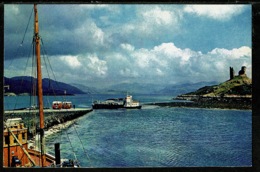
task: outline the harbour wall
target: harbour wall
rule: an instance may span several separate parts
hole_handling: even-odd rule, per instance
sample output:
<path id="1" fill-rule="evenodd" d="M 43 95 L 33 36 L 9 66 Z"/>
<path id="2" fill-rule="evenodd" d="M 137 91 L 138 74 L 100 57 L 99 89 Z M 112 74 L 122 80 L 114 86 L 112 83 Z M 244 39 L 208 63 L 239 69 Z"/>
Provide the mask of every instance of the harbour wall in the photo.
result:
<path id="1" fill-rule="evenodd" d="M 44 129 L 49 129 L 50 127 L 70 121 L 86 114 L 92 111 L 92 109 L 87 109 L 77 108 L 75 109 L 64 109 L 58 110 L 48 109 L 44 109 L 44 125 L 45 125 Z M 8 118 L 22 118 L 25 125 L 29 130 L 30 133 L 34 133 L 35 126 L 39 126 L 39 115 L 38 110 L 29 110 L 25 109 L 27 110 L 11 110 L 5 111 L 4 118 L 5 122 Z"/>

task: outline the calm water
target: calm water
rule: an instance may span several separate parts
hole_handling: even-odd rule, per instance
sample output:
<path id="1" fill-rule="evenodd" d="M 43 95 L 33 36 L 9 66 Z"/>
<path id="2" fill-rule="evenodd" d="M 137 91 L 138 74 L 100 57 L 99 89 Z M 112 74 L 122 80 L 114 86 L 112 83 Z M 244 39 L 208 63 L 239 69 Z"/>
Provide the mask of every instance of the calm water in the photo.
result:
<path id="1" fill-rule="evenodd" d="M 47 152 L 54 154 L 54 143 L 61 142 L 61 155 L 63 158 L 78 159 L 82 167 L 160 167 L 221 166 L 252 166 L 252 111 L 236 110 L 222 110 L 210 109 L 188 108 L 175 108 L 151 106 L 143 106 L 142 110 L 96 110 L 82 117 L 76 119 L 75 124 L 66 129 L 59 132 L 48 137 L 46 141 L 47 145 Z M 74 102 L 77 107 L 89 107 L 93 99 L 103 99 L 124 96 L 118 95 L 79 95 L 81 96 L 66 97 Z M 141 100 L 142 103 L 151 102 L 170 101 L 171 96 L 159 95 L 134 95 L 135 99 Z M 5 108 L 13 101 L 13 98 L 5 97 Z M 48 97 L 52 100 L 58 98 Z"/>

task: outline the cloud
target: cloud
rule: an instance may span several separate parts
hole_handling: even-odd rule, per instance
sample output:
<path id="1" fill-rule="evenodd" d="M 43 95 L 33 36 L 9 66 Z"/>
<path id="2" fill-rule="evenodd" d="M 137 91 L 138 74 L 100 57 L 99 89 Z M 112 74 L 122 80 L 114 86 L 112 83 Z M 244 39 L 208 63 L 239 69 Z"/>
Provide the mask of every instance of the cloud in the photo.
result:
<path id="1" fill-rule="evenodd" d="M 229 78 L 229 66 L 233 66 L 238 71 L 242 65 L 247 66 L 247 74 L 251 77 L 251 41 L 247 44 L 251 26 L 248 22 L 251 12 L 250 8 L 244 9 L 249 6 L 233 5 L 150 5 L 134 5 L 130 4 L 118 5 L 95 5 L 86 4 L 82 5 L 38 5 L 40 25 L 40 34 L 45 46 L 41 47 L 47 50 L 46 54 L 50 59 L 54 71 L 60 81 L 82 83 L 93 86 L 118 83 L 126 81 L 148 83 L 160 83 L 164 84 L 195 81 L 222 81 Z M 12 76 L 23 74 L 23 68 L 19 66 L 26 61 L 30 48 L 24 49 L 27 45 L 31 46 L 32 32 L 28 32 L 23 46 L 19 46 L 22 38 L 32 9 L 32 5 L 5 5 L 5 21 L 4 30 L 5 38 L 4 42 L 5 46 L 5 75 Z M 191 15 L 199 16 L 206 20 L 195 21 Z M 236 17 L 243 12 L 243 19 Z M 8 65 L 12 59 L 16 59 L 12 65 Z M 33 30 L 33 25 L 29 25 L 28 29 Z M 227 20 L 231 22 L 218 22 Z M 19 47 L 19 52 L 15 48 Z"/>
<path id="2" fill-rule="evenodd" d="M 176 19 L 172 16 L 174 16 L 171 11 L 162 10 L 161 8 L 157 7 L 154 8 L 154 9 L 147 11 L 143 12 L 142 15 L 143 19 L 147 21 L 151 22 L 151 24 L 163 25 L 167 25 L 172 24 L 173 21 L 174 23 L 177 22 L 173 20 Z"/>
<path id="3" fill-rule="evenodd" d="M 184 12 L 206 17 L 217 20 L 228 20 L 232 18 L 234 16 L 241 14 L 244 10 L 245 6 L 243 5 L 188 5 L 184 7 Z"/>
<path id="4" fill-rule="evenodd" d="M 231 59 L 237 59 L 245 57 L 246 59 L 246 57 L 250 57 L 252 52 L 251 53 L 251 48 L 244 46 L 243 47 L 237 48 L 231 49 L 233 50 L 228 50 L 223 48 L 219 49 L 221 48 L 216 48 L 211 51 L 210 54 L 215 55 L 225 55 L 225 57 L 227 57 Z"/>
<path id="5" fill-rule="evenodd" d="M 87 63 L 88 72 L 89 70 L 91 73 L 96 75 L 97 76 L 102 76 L 106 75 L 106 73 L 108 69 L 106 65 L 106 61 L 102 60 L 100 60 L 97 56 L 93 55 L 90 55 L 85 62 L 85 64 Z"/>
<path id="6" fill-rule="evenodd" d="M 75 69 L 78 68 L 82 66 L 80 62 L 78 61 L 78 57 L 76 56 L 62 56 L 61 55 L 60 60 L 65 62 L 70 68 L 71 66 L 71 69 Z"/>
<path id="7" fill-rule="evenodd" d="M 251 48 L 247 47 L 242 47 L 229 50 L 227 49 L 219 49 L 217 48 L 209 52 L 204 54 L 199 51 L 198 52 L 187 49 L 182 49 L 177 47 L 172 43 L 164 43 L 151 49 L 139 49 L 130 55 L 135 61 L 135 66 L 137 71 L 139 71 L 140 75 L 150 79 L 153 78 L 154 80 L 158 79 L 157 74 L 165 76 L 163 79 L 165 83 L 169 82 L 180 81 L 184 82 L 191 81 L 213 81 L 211 80 L 223 81 L 228 78 L 228 74 L 229 66 L 239 69 L 242 65 L 246 65 L 249 69 L 247 73 L 250 78 L 251 76 Z"/>
<path id="8" fill-rule="evenodd" d="M 120 45 L 122 49 L 129 51 L 134 51 L 135 48 L 133 48 L 135 47 L 129 44 L 122 43 L 121 45 Z"/>
<path id="9" fill-rule="evenodd" d="M 100 87 L 107 85 L 128 81 L 142 83 L 158 83 L 163 84 L 208 81 L 217 81 L 222 82 L 229 79 L 229 67 L 232 66 L 238 72 L 243 65 L 247 67 L 247 74 L 250 78 L 252 75 L 251 48 L 243 46 L 239 48 L 230 49 L 216 48 L 206 53 L 202 53 L 199 51 L 194 51 L 190 49 L 184 49 L 178 48 L 174 43 L 171 42 L 167 43 L 163 43 L 150 49 L 140 48 L 133 51 L 133 46 L 128 44 L 122 44 L 121 46 L 125 48 L 121 51 L 107 53 L 102 57 L 95 54 L 87 54 L 75 56 L 54 56 L 50 57 L 52 67 L 57 78 L 61 81 L 68 82 L 79 82 L 86 83 L 86 85 Z M 5 69 L 5 73 L 12 72 L 12 68 L 16 68 L 16 74 L 19 70 L 22 74 L 23 68 L 21 67 L 12 66 L 11 68 Z M 21 58 L 19 64 L 25 63 L 25 58 L 23 63 Z M 94 84 L 99 83 L 99 85 Z"/>

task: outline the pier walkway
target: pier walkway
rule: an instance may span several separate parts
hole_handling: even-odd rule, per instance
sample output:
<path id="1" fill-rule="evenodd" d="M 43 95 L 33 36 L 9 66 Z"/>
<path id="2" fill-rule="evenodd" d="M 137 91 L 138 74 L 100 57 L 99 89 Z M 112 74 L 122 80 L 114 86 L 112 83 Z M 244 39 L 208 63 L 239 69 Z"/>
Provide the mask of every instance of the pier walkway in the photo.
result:
<path id="1" fill-rule="evenodd" d="M 92 111 L 92 108 L 73 108 L 69 109 L 44 109 L 44 118 L 45 128 L 48 129 L 48 128 L 53 126 L 59 124 L 75 119 L 88 113 Z M 10 118 L 22 118 L 26 126 L 30 128 L 36 125 L 36 127 L 39 123 L 38 112 L 39 114 L 38 109 L 34 109 L 32 110 L 28 109 L 25 109 L 21 110 L 5 110 L 4 113 L 4 120 L 6 120 Z"/>

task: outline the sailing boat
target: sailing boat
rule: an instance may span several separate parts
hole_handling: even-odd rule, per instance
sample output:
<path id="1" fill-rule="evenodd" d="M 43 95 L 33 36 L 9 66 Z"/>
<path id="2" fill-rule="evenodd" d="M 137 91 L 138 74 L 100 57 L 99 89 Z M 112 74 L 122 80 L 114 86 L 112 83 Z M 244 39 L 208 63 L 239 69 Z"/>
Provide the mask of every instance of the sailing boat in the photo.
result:
<path id="1" fill-rule="evenodd" d="M 41 67 L 40 48 L 40 39 L 39 32 L 38 15 L 37 6 L 38 5 L 34 4 L 34 35 L 35 51 L 37 67 L 37 77 L 38 97 L 39 117 L 40 125 L 38 131 L 40 134 L 40 150 L 35 150 L 28 147 L 27 133 L 28 129 L 24 125 L 21 118 L 17 118 L 9 119 L 4 123 L 4 130 L 3 159 L 3 167 L 28 167 L 37 166 L 44 167 L 58 165 L 62 166 L 60 160 L 59 143 L 55 144 L 55 157 L 46 153 L 45 150 L 44 124 L 43 102 L 42 79 Z M 68 167 L 71 164 L 67 164 Z"/>

